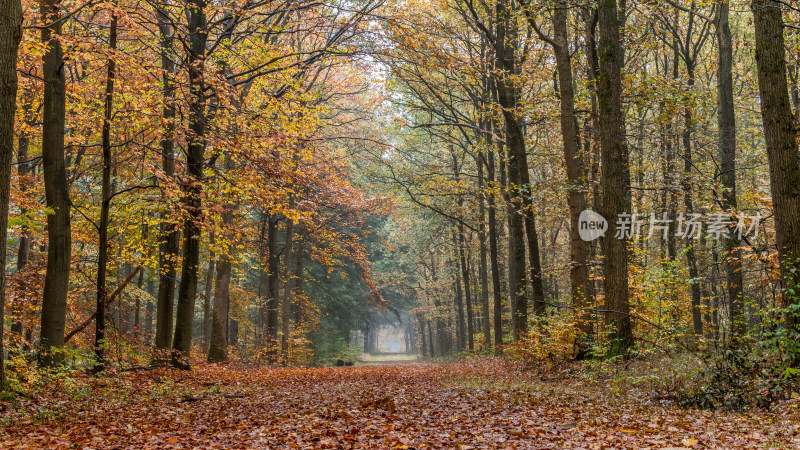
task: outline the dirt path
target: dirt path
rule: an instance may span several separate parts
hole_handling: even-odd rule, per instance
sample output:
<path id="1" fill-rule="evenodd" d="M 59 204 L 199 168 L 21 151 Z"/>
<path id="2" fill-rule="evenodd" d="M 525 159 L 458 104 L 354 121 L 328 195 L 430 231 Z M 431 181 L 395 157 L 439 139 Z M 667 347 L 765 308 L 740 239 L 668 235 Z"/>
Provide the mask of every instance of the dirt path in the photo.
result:
<path id="1" fill-rule="evenodd" d="M 358 358 L 358 363 L 361 365 L 385 365 L 408 364 L 419 363 L 419 355 L 406 353 L 383 353 L 371 354 L 363 353 Z"/>
<path id="2" fill-rule="evenodd" d="M 87 397 L 63 399 L 60 404 L 3 406 L 0 448 L 427 448 L 655 448 L 674 447 L 697 448 L 732 448 L 797 447 L 796 426 L 788 419 L 769 414 L 737 415 L 667 408 L 631 395 L 589 391 L 595 385 L 572 382 L 520 382 L 520 373 L 477 364 L 431 365 L 410 365 L 304 369 L 239 369 L 220 367 L 200 367 L 191 372 L 134 373 L 119 379 L 86 379 Z M 37 408 L 51 408 L 50 416 L 25 412 Z"/>

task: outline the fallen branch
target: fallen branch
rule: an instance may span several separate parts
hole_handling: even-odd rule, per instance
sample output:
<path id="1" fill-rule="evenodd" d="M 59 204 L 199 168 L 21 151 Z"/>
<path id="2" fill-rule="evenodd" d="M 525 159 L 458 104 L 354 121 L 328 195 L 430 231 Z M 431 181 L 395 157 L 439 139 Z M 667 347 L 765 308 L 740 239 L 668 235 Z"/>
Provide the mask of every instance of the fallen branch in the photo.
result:
<path id="1" fill-rule="evenodd" d="M 107 308 L 137 274 L 142 270 L 143 266 L 139 265 L 117 288 L 106 301 L 105 305 Z M 68 342 L 73 337 L 78 333 L 82 331 L 92 323 L 97 316 L 96 310 L 94 313 L 76 328 L 67 334 L 64 339 L 64 343 Z"/>

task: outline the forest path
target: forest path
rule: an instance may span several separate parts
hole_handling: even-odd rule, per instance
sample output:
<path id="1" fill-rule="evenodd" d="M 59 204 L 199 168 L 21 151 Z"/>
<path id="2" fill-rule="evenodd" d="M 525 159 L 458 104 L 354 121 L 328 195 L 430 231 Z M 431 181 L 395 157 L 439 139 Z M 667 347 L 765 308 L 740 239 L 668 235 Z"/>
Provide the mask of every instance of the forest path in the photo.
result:
<path id="1" fill-rule="evenodd" d="M 408 364 L 419 363 L 419 358 L 417 354 L 403 353 L 375 353 L 371 354 L 367 353 L 362 353 L 357 359 L 359 365 L 385 365 Z"/>
<path id="2" fill-rule="evenodd" d="M 464 448 L 515 448 L 534 449 L 557 448 L 763 448 L 769 446 L 797 448 L 796 427 L 788 417 L 760 412 L 744 415 L 666 408 L 635 391 L 615 392 L 612 385 L 586 381 L 542 382 L 525 373 L 509 369 L 497 360 L 441 365 L 421 364 L 301 369 L 271 369 L 222 366 L 198 366 L 191 372 L 162 369 L 103 378 L 85 377 L 74 386 L 65 384 L 55 391 L 63 394 L 51 404 L 20 405 L 0 404 L 0 448 Z M 74 387 L 81 386 L 82 398 L 75 395 Z"/>

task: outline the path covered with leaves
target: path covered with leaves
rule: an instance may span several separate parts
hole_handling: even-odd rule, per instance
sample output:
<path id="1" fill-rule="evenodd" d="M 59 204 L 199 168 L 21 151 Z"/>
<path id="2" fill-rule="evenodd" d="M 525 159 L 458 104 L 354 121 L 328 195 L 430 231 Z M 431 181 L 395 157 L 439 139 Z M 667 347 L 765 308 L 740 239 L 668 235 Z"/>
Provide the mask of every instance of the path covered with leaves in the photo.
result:
<path id="1" fill-rule="evenodd" d="M 45 403 L 36 398 L 0 403 L 0 448 L 481 448 L 758 448 L 773 447 L 796 448 L 800 445 L 796 408 L 789 403 L 781 413 L 758 411 L 742 415 L 666 407 L 651 393 L 634 390 L 616 390 L 605 381 L 547 380 L 504 367 L 499 360 L 444 365 L 407 365 L 328 368 L 264 369 L 203 365 L 190 372 L 162 369 L 118 374 L 104 378 L 54 379 L 50 387 L 59 399 Z"/>

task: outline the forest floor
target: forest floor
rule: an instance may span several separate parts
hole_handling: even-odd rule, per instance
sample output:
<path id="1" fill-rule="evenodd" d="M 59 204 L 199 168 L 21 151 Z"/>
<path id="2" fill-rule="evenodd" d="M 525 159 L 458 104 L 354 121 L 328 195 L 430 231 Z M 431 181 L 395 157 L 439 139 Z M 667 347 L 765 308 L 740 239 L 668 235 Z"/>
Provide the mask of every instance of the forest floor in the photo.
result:
<path id="1" fill-rule="evenodd" d="M 678 408 L 650 390 L 607 377 L 571 376 L 567 378 L 551 378 L 517 370 L 494 358 L 459 363 L 280 369 L 200 365 L 190 372 L 165 369 L 111 373 L 103 376 L 55 376 L 46 380 L 47 392 L 0 403 L 0 448 L 409 448 L 729 448 L 800 448 L 800 418 L 796 402 L 788 402 L 771 411 L 755 410 L 743 415 Z"/>

